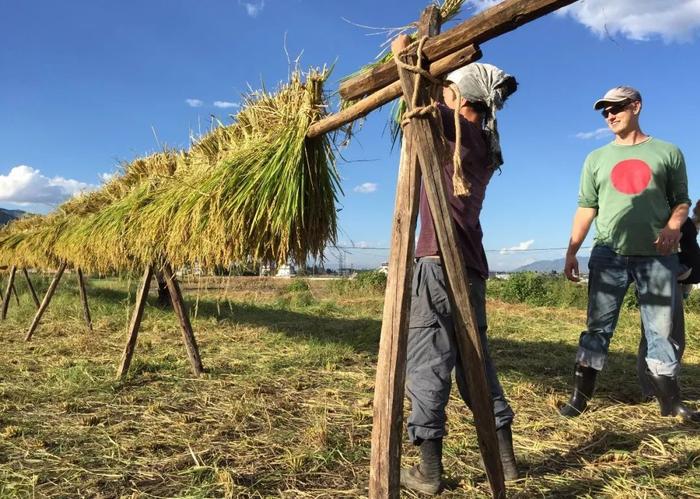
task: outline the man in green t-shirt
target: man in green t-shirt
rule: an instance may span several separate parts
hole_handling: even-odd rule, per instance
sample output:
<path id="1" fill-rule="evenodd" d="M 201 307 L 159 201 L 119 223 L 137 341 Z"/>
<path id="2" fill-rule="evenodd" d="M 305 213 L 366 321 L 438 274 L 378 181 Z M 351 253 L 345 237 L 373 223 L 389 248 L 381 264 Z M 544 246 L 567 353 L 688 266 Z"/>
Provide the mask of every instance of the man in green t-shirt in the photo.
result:
<path id="1" fill-rule="evenodd" d="M 620 86 L 610 90 L 594 104 L 594 109 L 601 109 L 608 126 L 615 135 L 614 141 L 590 153 L 586 159 L 581 176 L 578 203 L 565 263 L 565 274 L 571 281 L 579 281 L 576 255 L 594 220 L 596 227 L 595 243 L 589 262 L 588 307 L 587 330 L 581 333 L 576 359 L 573 396 L 560 410 L 563 416 L 573 417 L 582 413 L 593 393 L 597 373 L 603 368 L 625 294 L 632 281 L 637 287 L 642 321 L 648 346 L 646 358 L 647 374 L 660 405 L 662 415 L 680 416 L 687 420 L 700 422 L 700 414 L 682 404 L 677 378 L 680 369 L 678 345 L 672 337 L 673 307 L 680 298 L 676 284 L 678 265 L 677 251 L 681 226 L 687 218 L 690 201 L 688 195 L 686 169 L 682 153 L 676 146 L 644 134 L 638 124 L 643 102 L 640 93 L 631 87 Z"/>

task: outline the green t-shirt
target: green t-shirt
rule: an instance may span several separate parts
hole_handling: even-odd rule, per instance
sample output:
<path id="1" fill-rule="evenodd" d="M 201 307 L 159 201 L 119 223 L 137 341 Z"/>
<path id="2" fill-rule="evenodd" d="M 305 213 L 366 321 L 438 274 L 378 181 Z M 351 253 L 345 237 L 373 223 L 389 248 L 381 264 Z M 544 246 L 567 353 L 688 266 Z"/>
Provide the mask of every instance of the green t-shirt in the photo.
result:
<path id="1" fill-rule="evenodd" d="M 610 143 L 590 153 L 585 161 L 581 177 L 577 206 L 597 209 L 595 244 L 611 247 L 617 254 L 645 256 L 658 255 L 654 242 L 668 221 L 672 208 L 680 204 L 689 204 L 686 168 L 682 153 L 675 145 L 653 138 L 635 145 L 621 145 Z"/>

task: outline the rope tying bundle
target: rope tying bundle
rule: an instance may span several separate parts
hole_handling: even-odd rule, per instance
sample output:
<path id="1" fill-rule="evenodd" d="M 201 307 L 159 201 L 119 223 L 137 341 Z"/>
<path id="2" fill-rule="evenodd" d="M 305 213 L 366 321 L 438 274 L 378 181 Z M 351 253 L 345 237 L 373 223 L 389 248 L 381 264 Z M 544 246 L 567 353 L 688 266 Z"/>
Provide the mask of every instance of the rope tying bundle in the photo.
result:
<path id="1" fill-rule="evenodd" d="M 438 119 L 437 104 L 432 97 L 430 105 L 418 106 L 418 100 L 421 77 L 426 78 L 435 86 L 450 88 L 455 95 L 457 103 L 461 103 L 461 94 L 459 88 L 454 84 L 435 77 L 422 67 L 424 58 L 423 45 L 429 37 L 425 36 L 407 46 L 400 54 L 394 54 L 394 60 L 397 66 L 415 74 L 415 81 L 413 94 L 411 100 L 411 109 L 405 112 L 402 118 L 401 127 L 405 127 L 413 118 L 431 115 Z M 464 173 L 461 160 L 461 126 L 459 110 L 459 106 L 455 106 L 454 111 L 455 139 L 455 145 L 453 157 L 453 192 L 456 197 L 469 196 L 471 186 Z M 416 48 L 417 60 L 415 66 L 400 60 Z M 444 141 L 444 133 L 441 126 L 441 121 L 438 122 Z"/>

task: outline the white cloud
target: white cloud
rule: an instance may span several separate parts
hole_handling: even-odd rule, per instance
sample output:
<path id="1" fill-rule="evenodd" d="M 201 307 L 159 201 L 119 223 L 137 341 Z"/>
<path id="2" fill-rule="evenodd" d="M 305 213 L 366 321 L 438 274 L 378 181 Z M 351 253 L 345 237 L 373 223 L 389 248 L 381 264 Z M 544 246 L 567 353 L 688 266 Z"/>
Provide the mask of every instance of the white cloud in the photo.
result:
<path id="1" fill-rule="evenodd" d="M 588 140 L 592 139 L 597 140 L 602 139 L 608 137 L 612 135 L 612 133 L 608 127 L 602 127 L 590 132 L 582 132 L 576 133 L 575 138 L 583 140 Z"/>
<path id="2" fill-rule="evenodd" d="M 464 3 L 473 9 L 477 13 L 481 11 L 491 7 L 499 3 L 502 0 L 468 0 Z"/>
<path id="3" fill-rule="evenodd" d="M 200 107 L 203 105 L 203 101 L 199 99 L 189 98 L 184 101 L 186 102 L 188 106 L 193 107 Z"/>
<path id="4" fill-rule="evenodd" d="M 229 108 L 236 108 L 240 107 L 240 104 L 238 103 L 226 101 L 215 101 L 213 104 L 215 107 L 224 109 Z"/>
<path id="5" fill-rule="evenodd" d="M 25 165 L 20 165 L 13 168 L 8 175 L 0 175 L 0 201 L 15 203 L 19 205 L 35 204 L 56 205 L 82 192 L 94 189 L 95 186 L 75 180 L 63 178 L 59 176 L 51 178 L 42 175 L 40 171 Z"/>
<path id="6" fill-rule="evenodd" d="M 113 172 L 107 173 L 103 172 L 98 175 L 98 176 L 102 183 L 106 183 L 113 179 L 117 174 L 117 172 Z"/>
<path id="7" fill-rule="evenodd" d="M 367 182 L 357 186 L 353 189 L 355 193 L 356 192 L 366 194 L 376 192 L 378 188 L 378 184 L 369 182 Z"/>
<path id="8" fill-rule="evenodd" d="M 264 8 L 265 4 L 265 0 L 259 0 L 247 1 L 239 0 L 238 4 L 245 8 L 248 15 L 253 18 L 257 17 Z"/>
<path id="9" fill-rule="evenodd" d="M 700 27 L 700 0 L 676 0 L 672 2 L 668 0 L 617 0 L 613 2 L 606 0 L 586 0 L 577 2 L 558 11 L 558 15 L 567 15 L 584 25 L 600 37 L 620 35 L 632 40 L 645 41 L 659 37 L 667 43 L 674 42 L 689 42 Z"/>
<path id="10" fill-rule="evenodd" d="M 599 37 L 619 35 L 632 40 L 645 41 L 659 37 L 667 43 L 691 41 L 700 26 L 700 0 L 622 0 L 581 0 L 556 11 L 557 15 L 571 17 L 588 28 Z M 498 4 L 501 0 L 467 0 L 465 4 L 477 12 Z"/>
<path id="11" fill-rule="evenodd" d="M 517 245 L 509 248 L 505 248 L 501 249 L 499 253 L 502 255 L 509 254 L 513 252 L 528 250 L 533 244 L 535 240 L 529 240 L 527 241 L 521 242 Z"/>

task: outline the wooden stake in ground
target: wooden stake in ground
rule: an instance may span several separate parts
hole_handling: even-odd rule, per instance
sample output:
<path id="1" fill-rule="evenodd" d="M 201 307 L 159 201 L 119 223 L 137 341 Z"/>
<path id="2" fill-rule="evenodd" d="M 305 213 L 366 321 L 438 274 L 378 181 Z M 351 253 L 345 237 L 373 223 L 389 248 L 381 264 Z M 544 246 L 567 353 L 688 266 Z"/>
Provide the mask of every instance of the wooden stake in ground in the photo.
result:
<path id="1" fill-rule="evenodd" d="M 90 311 L 87 296 L 85 285 L 84 278 L 81 268 L 77 268 L 77 277 L 80 295 L 81 301 L 83 306 L 84 316 L 88 330 L 92 332 L 93 330 Z"/>
<path id="2" fill-rule="evenodd" d="M 198 376 L 204 372 L 198 348 L 186 308 L 182 294 L 170 264 L 166 263 L 163 267 L 163 271 L 170 294 L 172 305 L 180 323 L 187 352 L 191 365 L 193 373 Z"/>
<path id="3" fill-rule="evenodd" d="M 369 498 L 398 498 L 400 487 L 399 479 L 403 433 L 403 415 L 407 346 L 407 335 L 410 311 L 416 224 L 419 204 L 420 186 L 420 170 L 414 144 L 412 126 L 410 122 L 404 129 L 394 211 L 392 237 L 377 367 L 374 396 L 369 491 Z M 424 11 L 419 22 L 419 34 L 433 36 L 439 32 L 440 20 L 438 7 L 432 6 Z"/>
<path id="4" fill-rule="evenodd" d="M 2 310 L 0 316 L 2 320 L 6 319 L 7 312 L 12 292 L 14 288 L 14 280 L 16 273 L 16 266 L 13 265 L 10 270 L 9 279 L 7 285 L 5 295 L 2 301 Z M 16 290 L 15 295 L 16 297 Z"/>
<path id="5" fill-rule="evenodd" d="M 54 294 L 67 265 L 65 261 L 60 264 L 60 265 L 58 270 L 51 283 L 41 304 L 29 329 L 25 338 L 25 341 L 30 341 L 36 329 Z"/>
<path id="6" fill-rule="evenodd" d="M 462 253 L 459 247 L 451 209 L 447 199 L 440 150 L 438 146 L 441 142 L 439 123 L 431 113 L 413 118 L 411 139 L 417 151 L 424 185 L 434 224 L 447 281 L 460 360 L 470 388 L 471 402 L 478 440 L 493 496 L 498 498 L 505 497 L 505 487 L 502 466 L 500 460 L 491 396 L 485 373 L 483 356 L 479 334 L 469 296 L 469 284 Z M 398 70 L 404 96 L 413 96 L 415 85 L 413 72 L 399 66 Z M 416 103 L 407 100 L 408 110 L 430 105 L 430 97 L 427 89 L 421 83 Z M 408 64 L 416 64 L 417 56 L 405 57 Z"/>
<path id="7" fill-rule="evenodd" d="M 117 373 L 117 378 L 121 378 L 125 376 L 129 369 L 137 341 L 138 333 L 143 315 L 144 310 L 147 299 L 154 268 L 150 265 L 145 270 L 141 284 L 137 296 L 135 306 L 130 323 L 127 335 L 127 341 Z"/>
<path id="8" fill-rule="evenodd" d="M 23 273 L 32 297 L 34 301 L 37 308 L 37 310 L 40 306 L 40 303 L 36 292 L 31 281 L 26 268 L 23 268 Z"/>

